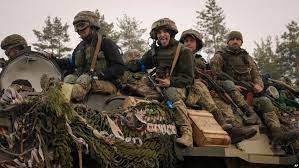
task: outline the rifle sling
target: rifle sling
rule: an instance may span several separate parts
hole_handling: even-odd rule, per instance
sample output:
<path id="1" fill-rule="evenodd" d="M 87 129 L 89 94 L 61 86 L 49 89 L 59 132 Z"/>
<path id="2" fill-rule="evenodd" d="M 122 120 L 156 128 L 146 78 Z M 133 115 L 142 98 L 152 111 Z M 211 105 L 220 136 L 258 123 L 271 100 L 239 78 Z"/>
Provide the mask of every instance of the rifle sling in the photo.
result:
<path id="1" fill-rule="evenodd" d="M 180 53 L 179 55 L 182 45 L 183 44 L 179 43 L 176 49 L 175 55 L 173 60 L 170 72 L 169 76 L 170 74 L 170 77 L 175 67 L 177 62 L 180 55 Z"/>
<path id="2" fill-rule="evenodd" d="M 90 72 L 94 72 L 96 67 L 97 59 L 99 53 L 101 49 L 102 37 L 102 36 L 98 31 L 97 33 L 97 41 L 95 50 L 93 56 L 90 68 Z"/>

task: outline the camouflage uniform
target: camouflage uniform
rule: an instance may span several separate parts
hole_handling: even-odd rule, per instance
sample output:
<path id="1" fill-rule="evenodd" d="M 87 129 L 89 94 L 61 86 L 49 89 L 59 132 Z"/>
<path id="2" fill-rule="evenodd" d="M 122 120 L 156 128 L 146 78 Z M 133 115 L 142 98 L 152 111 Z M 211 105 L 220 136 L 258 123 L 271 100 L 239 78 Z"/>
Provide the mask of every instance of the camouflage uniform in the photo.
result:
<path id="1" fill-rule="evenodd" d="M 192 54 L 189 49 L 182 46 L 180 51 L 178 60 L 172 74 L 170 74 L 170 87 L 166 88 L 165 93 L 170 100 L 174 102 L 174 106 L 176 110 L 175 121 L 177 125 L 182 136 L 176 140 L 177 142 L 186 146 L 193 146 L 192 129 L 188 118 L 187 109 L 182 99 L 185 99 L 186 88 L 192 85 L 194 76 L 193 63 L 193 59 Z M 155 55 L 152 55 L 153 49 L 146 52 L 143 56 L 141 60 L 134 61 L 129 65 L 129 69 L 134 72 L 141 71 L 145 65 L 145 69 L 150 69 L 156 67 L 156 69 L 165 70 L 170 70 L 178 45 L 180 45 L 179 42 L 174 39 L 175 34 L 178 32 L 175 23 L 171 20 L 167 18 L 164 18 L 157 21 L 152 24 L 152 28 L 150 34 L 152 39 L 157 40 L 157 30 L 164 28 L 167 30 L 170 35 L 170 38 L 168 46 L 164 47 L 160 45 L 155 49 Z"/>
<path id="2" fill-rule="evenodd" d="M 208 65 L 204 58 L 199 54 L 195 54 L 203 45 L 202 38 L 200 34 L 195 30 L 189 29 L 182 33 L 180 41 L 184 42 L 185 37 L 190 36 L 196 39 L 196 51 L 193 51 L 195 59 L 194 61 L 195 65 L 194 64 L 195 70 L 195 80 L 194 85 L 190 88 L 189 93 L 186 100 L 186 105 L 190 106 L 199 105 L 203 108 L 211 112 L 216 120 L 222 127 L 225 130 L 229 133 L 232 138 L 232 142 L 235 143 L 240 141 L 244 139 L 252 137 L 256 132 L 256 130 L 252 129 L 241 128 L 242 124 L 234 115 L 230 105 L 227 104 L 223 101 L 217 97 L 213 98 L 212 97 L 206 85 L 201 81 L 201 75 L 198 71 L 203 71 L 208 69 Z M 226 123 L 231 123 L 231 125 Z"/>
<path id="3" fill-rule="evenodd" d="M 239 120 L 234 114 L 231 108 L 231 106 L 226 103 L 218 97 L 216 96 L 212 97 L 207 87 L 200 79 L 200 74 L 199 74 L 195 72 L 196 79 L 194 84 L 195 85 L 191 87 L 200 89 L 192 94 L 192 88 L 190 91 L 187 100 L 186 104 L 188 105 L 192 103 L 195 103 L 195 99 L 196 100 L 198 104 L 202 104 L 204 108 L 212 112 L 213 111 L 217 110 L 221 111 L 222 114 L 226 121 L 236 127 L 241 127 L 243 126 L 242 121 Z M 202 57 L 195 57 L 195 67 L 198 68 L 202 67 L 206 67 L 207 66 L 204 61 L 203 63 Z"/>
<path id="4" fill-rule="evenodd" d="M 216 74 L 220 74 L 220 72 L 225 72 L 237 81 L 244 81 L 259 85 L 263 87 L 263 82 L 259 73 L 257 66 L 254 61 L 244 49 L 227 46 L 221 50 L 216 52 L 214 56 L 211 60 L 211 66 L 213 70 Z M 263 96 L 259 97 L 260 96 L 255 95 L 253 103 L 255 109 L 262 115 L 266 125 L 270 130 L 272 134 L 276 138 L 281 137 L 282 134 L 280 122 L 273 108 L 273 104 L 269 98 Z M 237 90 L 235 85 L 233 81 L 228 80 L 221 82 L 223 88 L 229 93 L 232 98 L 240 108 L 244 111 L 245 110 L 241 107 L 248 106 L 242 94 Z M 237 38 L 243 41 L 242 36 L 240 32 L 232 31 L 228 37 L 228 41 L 234 38 Z"/>
<path id="5" fill-rule="evenodd" d="M 64 78 L 64 82 L 74 84 L 74 86 L 71 97 L 77 101 L 81 101 L 85 96 L 90 89 L 93 89 L 90 91 L 97 92 L 107 94 L 113 94 L 117 92 L 115 84 L 117 84 L 117 80 L 123 73 L 125 69 L 120 48 L 111 40 L 103 36 L 102 39 L 102 43 L 100 47 L 100 52 L 97 57 L 96 66 L 95 70 L 91 74 L 90 70 L 93 57 L 95 50 L 96 44 L 99 38 L 98 34 L 99 30 L 99 19 L 93 12 L 89 11 L 81 11 L 75 16 L 73 24 L 77 32 L 84 29 L 89 26 L 91 27 L 92 31 L 87 38 L 83 39 L 75 49 L 74 48 L 71 61 L 66 65 L 71 65 L 74 73 L 69 75 Z"/>
<path id="6" fill-rule="evenodd" d="M 221 112 L 217 107 L 214 101 L 211 96 L 209 91 L 207 87 L 200 79 L 200 75 L 198 75 L 197 71 L 199 70 L 203 70 L 207 69 L 207 64 L 204 58 L 199 54 L 194 54 L 194 60 L 195 80 L 194 84 L 190 87 L 188 96 L 187 97 L 186 101 L 186 105 L 191 106 L 198 105 L 212 113 L 217 122 L 226 130 L 231 128 L 231 126 L 226 124 L 223 117 Z M 183 32 L 180 39 L 180 42 L 184 42 L 184 40 L 187 36 L 191 36 L 192 38 L 196 40 L 196 52 L 200 50 L 203 46 L 202 37 L 202 35 L 198 32 L 194 30 L 190 29 Z"/>

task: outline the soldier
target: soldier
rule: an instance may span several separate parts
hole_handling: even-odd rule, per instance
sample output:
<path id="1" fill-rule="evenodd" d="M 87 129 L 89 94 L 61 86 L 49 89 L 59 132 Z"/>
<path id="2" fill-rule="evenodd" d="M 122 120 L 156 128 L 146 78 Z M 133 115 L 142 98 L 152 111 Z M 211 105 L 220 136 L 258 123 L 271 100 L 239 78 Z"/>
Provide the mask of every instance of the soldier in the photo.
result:
<path id="1" fill-rule="evenodd" d="M 73 74 L 68 75 L 64 78 L 64 82 L 74 84 L 72 91 L 71 98 L 77 101 L 82 101 L 91 88 L 92 93 L 93 92 L 108 94 L 114 94 L 117 92 L 116 83 L 117 85 L 117 80 L 123 73 L 125 69 L 124 63 L 122 57 L 122 53 L 119 47 L 110 39 L 101 34 L 99 30 L 100 28 L 99 18 L 94 12 L 88 11 L 80 11 L 74 18 L 73 24 L 76 32 L 79 34 L 82 40 L 73 51 L 72 58 L 69 64 L 73 64 Z"/>
<path id="2" fill-rule="evenodd" d="M 231 125 L 230 124 L 226 124 L 222 114 L 220 110 L 218 109 L 211 96 L 208 89 L 205 84 L 200 81 L 196 71 L 199 70 L 205 70 L 207 67 L 207 63 L 203 57 L 199 54 L 195 53 L 200 50 L 203 46 L 202 37 L 197 31 L 190 29 L 185 31 L 184 31 L 181 36 L 180 41 L 181 42 L 187 46 L 192 52 L 194 57 L 194 63 L 195 77 L 196 79 L 194 83 L 191 88 L 186 100 L 186 104 L 190 106 L 194 105 L 195 104 L 202 104 L 206 110 L 210 111 L 213 115 L 217 122 L 221 125 L 223 129 L 227 131 L 227 130 L 231 129 Z"/>
<path id="3" fill-rule="evenodd" d="M 263 96 L 257 95 L 262 92 L 264 87 L 263 82 L 261 76 L 258 71 L 257 66 L 254 61 L 252 57 L 248 54 L 246 50 L 242 49 L 241 46 L 243 42 L 243 38 L 241 33 L 237 31 L 231 31 L 227 37 L 227 46 L 221 50 L 216 52 L 214 56 L 211 60 L 211 66 L 214 72 L 219 76 L 223 72 L 229 75 L 235 81 L 243 81 L 253 84 L 252 90 L 255 95 L 253 102 L 254 107 L 262 116 L 265 122 L 264 122 L 269 129 L 273 138 L 273 142 L 281 142 L 286 140 L 289 138 L 297 138 L 297 132 L 291 131 L 286 132 L 282 131 L 280 122 L 275 112 L 274 113 L 272 102 L 268 98 Z M 250 88 L 244 88 L 244 86 L 240 86 L 236 85 L 233 81 L 229 80 L 225 80 L 222 84 L 224 89 L 229 93 L 232 98 L 245 113 L 252 119 L 253 123 L 258 123 L 258 118 L 254 111 L 249 107 L 241 93 L 242 90 L 247 90 Z"/>
<path id="4" fill-rule="evenodd" d="M 23 36 L 17 34 L 13 34 L 4 38 L 1 42 L 1 49 L 5 50 L 5 53 L 9 60 L 11 60 L 17 58 L 17 57 L 25 52 L 30 52 L 32 47 L 28 46 L 27 42 Z M 52 56 L 52 54 L 43 51 L 39 52 L 41 53 L 47 58 L 51 58 Z M 1 64 L 0 66 L 3 67 L 5 66 L 7 62 L 2 58 L 1 57 L 0 64 Z M 55 58 L 54 62 L 56 60 Z"/>
<path id="5" fill-rule="evenodd" d="M 187 97 L 186 104 L 192 106 L 195 104 L 203 105 L 203 109 L 204 108 L 212 113 L 217 122 L 221 125 L 223 129 L 229 133 L 233 144 L 252 137 L 258 132 L 253 128 L 242 128 L 240 124 L 236 120 L 233 114 L 233 112 L 229 105 L 222 101 L 217 98 L 217 103 L 222 109 L 225 114 L 227 121 L 229 120 L 232 124 L 232 125 L 226 123 L 223 116 L 221 110 L 217 106 L 205 84 L 201 80 L 201 76 L 198 71 L 203 71 L 207 69 L 208 65 L 204 58 L 201 55 L 197 53 L 203 46 L 202 35 L 195 30 L 190 29 L 183 32 L 181 36 L 180 41 L 181 42 L 192 51 L 195 59 L 194 62 L 195 72 L 195 83 L 191 88 Z"/>
<path id="6" fill-rule="evenodd" d="M 12 34 L 4 38 L 1 42 L 1 49 L 3 49 L 5 51 L 5 55 L 11 60 L 16 58 L 16 57 L 24 52 L 29 50 L 30 52 L 30 46 L 28 46 L 26 41 L 25 38 L 20 35 L 16 34 Z M 2 57 L 1 62 L 1 67 L 4 67 L 6 63 Z"/>
<path id="7" fill-rule="evenodd" d="M 155 80 L 159 83 L 159 86 L 165 88 L 165 93 L 169 99 L 173 102 L 173 105 L 176 111 L 175 117 L 175 121 L 181 135 L 182 136 L 175 141 L 180 144 L 186 146 L 193 146 L 192 129 L 189 120 L 187 112 L 187 108 L 184 103 L 183 99 L 185 98 L 186 88 L 192 85 L 194 76 L 193 65 L 193 61 L 192 54 L 189 49 L 185 48 L 184 46 L 174 39 L 175 36 L 178 32 L 177 28 L 174 22 L 168 18 L 164 18 L 160 19 L 152 24 L 150 35 L 153 40 L 154 38 L 154 46 L 148 51 L 143 55 L 142 59 L 132 62 L 128 65 L 130 70 L 134 72 L 140 71 L 143 69 L 150 69 L 156 67 L 157 70 L 164 70 L 170 72 L 162 76 L 158 75 Z M 173 62 L 174 59 L 177 58 L 177 62 Z M 155 44 L 158 43 L 158 46 Z"/>

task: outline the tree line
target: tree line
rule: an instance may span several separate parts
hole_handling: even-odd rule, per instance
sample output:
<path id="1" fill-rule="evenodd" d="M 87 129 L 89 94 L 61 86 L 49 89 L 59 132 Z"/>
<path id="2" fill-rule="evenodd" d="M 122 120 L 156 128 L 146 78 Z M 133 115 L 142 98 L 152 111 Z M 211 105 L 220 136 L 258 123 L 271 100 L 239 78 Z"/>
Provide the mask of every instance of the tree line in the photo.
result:
<path id="1" fill-rule="evenodd" d="M 297 85 L 299 82 L 299 26 L 296 21 L 292 21 L 286 25 L 286 31 L 280 35 L 278 35 L 274 38 L 270 36 L 261 38 L 261 39 L 258 43 L 256 40 L 253 55 L 262 74 L 269 73 L 274 79 L 278 79 L 284 76 L 288 77 L 293 81 L 297 80 Z M 225 36 L 230 30 L 226 27 L 224 10 L 216 3 L 216 0 L 206 0 L 204 8 L 202 10 L 196 11 L 196 18 L 197 20 L 194 28 L 203 34 L 203 38 L 205 45 L 203 49 L 206 54 L 207 52 L 208 58 L 213 55 L 215 51 L 216 51 L 225 45 Z M 143 35 L 146 31 L 146 29 L 141 27 L 142 22 L 133 17 L 127 16 L 126 14 L 116 20 L 116 23 L 109 23 L 105 20 L 105 16 L 98 10 L 94 10 L 100 19 L 101 30 L 103 34 L 107 36 L 119 44 L 125 54 L 131 51 L 137 51 L 141 53 L 148 49 L 147 41 L 142 38 Z M 48 16 L 45 21 L 45 26 L 40 30 L 33 30 L 33 31 L 37 38 L 37 42 L 33 44 L 36 50 L 41 50 L 50 52 L 56 55 L 61 55 L 72 50 L 72 49 L 66 46 L 66 42 L 70 41 L 68 33 L 69 24 L 65 23 L 63 24 L 59 17 L 52 18 Z M 140 56 L 140 54 L 132 54 L 134 56 Z M 130 53 L 126 56 L 133 56 Z"/>

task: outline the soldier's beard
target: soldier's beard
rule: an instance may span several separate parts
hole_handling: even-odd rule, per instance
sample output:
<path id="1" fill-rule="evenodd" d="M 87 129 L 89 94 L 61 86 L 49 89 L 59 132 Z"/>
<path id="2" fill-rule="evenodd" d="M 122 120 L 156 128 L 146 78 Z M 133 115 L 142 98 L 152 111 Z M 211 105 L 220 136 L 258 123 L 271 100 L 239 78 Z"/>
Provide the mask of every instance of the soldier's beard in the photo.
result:
<path id="1" fill-rule="evenodd" d="M 230 48 L 228 49 L 235 50 L 239 50 L 241 46 L 237 44 L 233 43 L 235 44 L 232 44 L 228 46 Z"/>

